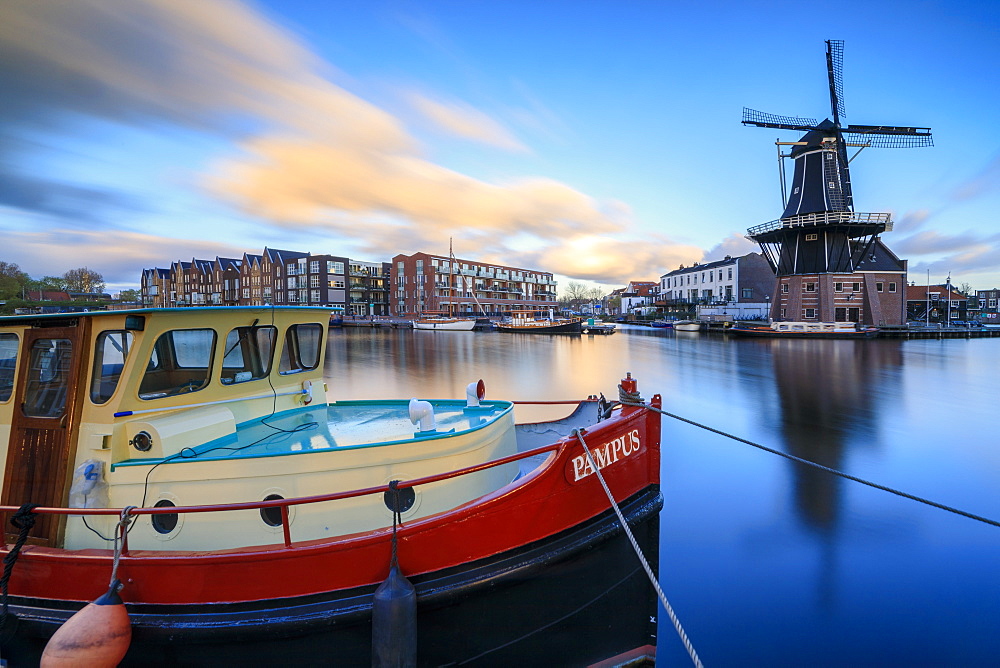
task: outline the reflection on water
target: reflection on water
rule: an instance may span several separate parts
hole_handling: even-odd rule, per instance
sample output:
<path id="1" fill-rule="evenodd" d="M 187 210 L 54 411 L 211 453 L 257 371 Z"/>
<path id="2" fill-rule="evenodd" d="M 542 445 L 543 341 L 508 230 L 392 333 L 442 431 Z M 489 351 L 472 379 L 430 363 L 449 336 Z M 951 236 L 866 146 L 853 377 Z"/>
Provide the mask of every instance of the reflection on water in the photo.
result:
<path id="1" fill-rule="evenodd" d="M 995 519 L 1000 518 L 1000 452 L 989 424 L 997 395 L 1000 342 L 994 339 L 927 341 L 857 341 L 745 340 L 712 335 L 623 327 L 613 336 L 559 336 L 359 329 L 330 332 L 326 373 L 330 399 L 379 398 L 462 398 L 468 383 L 483 378 L 489 398 L 520 400 L 575 399 L 600 392 L 612 398 L 625 371 L 634 373 L 644 398 L 660 392 L 667 411 L 826 466 Z M 989 665 L 1000 653 L 1000 568 L 1000 530 L 806 467 L 665 417 L 662 478 L 665 508 L 661 516 L 661 584 L 706 665 Z M 687 665 L 690 660 L 661 614 L 658 653 L 662 665 Z"/>

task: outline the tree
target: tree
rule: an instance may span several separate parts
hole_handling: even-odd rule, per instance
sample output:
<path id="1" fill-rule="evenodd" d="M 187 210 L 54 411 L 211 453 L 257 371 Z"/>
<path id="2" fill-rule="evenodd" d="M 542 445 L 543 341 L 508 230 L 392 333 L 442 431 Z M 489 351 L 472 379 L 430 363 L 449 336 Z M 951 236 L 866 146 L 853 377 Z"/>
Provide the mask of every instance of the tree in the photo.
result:
<path id="1" fill-rule="evenodd" d="M 968 282 L 964 282 L 956 286 L 956 290 L 960 292 L 967 297 L 973 295 L 973 288 Z"/>
<path id="2" fill-rule="evenodd" d="M 102 292 L 105 288 L 105 283 L 102 275 L 95 271 L 90 270 L 86 267 L 82 267 L 65 272 L 63 278 L 66 283 L 66 290 L 74 292 L 95 293 Z"/>
<path id="3" fill-rule="evenodd" d="M 8 299 L 20 296 L 28 281 L 30 280 L 28 275 L 20 269 L 19 265 L 0 260 L 0 299 Z"/>
<path id="4" fill-rule="evenodd" d="M 120 291 L 118 298 L 119 302 L 138 302 L 140 298 L 139 291 L 135 289 L 128 289 Z"/>
<path id="5" fill-rule="evenodd" d="M 44 276 L 42 278 L 32 282 L 31 290 L 52 291 L 59 292 L 67 290 L 67 281 L 63 277 L 53 276 Z"/>

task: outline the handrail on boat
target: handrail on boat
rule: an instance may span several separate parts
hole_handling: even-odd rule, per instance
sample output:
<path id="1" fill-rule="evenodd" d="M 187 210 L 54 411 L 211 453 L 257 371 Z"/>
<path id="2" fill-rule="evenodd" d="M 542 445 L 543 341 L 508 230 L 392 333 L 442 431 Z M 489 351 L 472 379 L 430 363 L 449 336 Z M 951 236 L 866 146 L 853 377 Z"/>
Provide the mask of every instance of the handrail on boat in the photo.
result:
<path id="1" fill-rule="evenodd" d="M 287 509 L 292 506 L 339 500 L 386 492 L 391 488 L 389 483 L 378 486 L 313 496 L 213 505 L 130 508 L 129 515 L 179 514 L 272 508 L 277 507 L 281 508 L 284 548 L 292 548 Z M 576 435 L 569 435 L 552 444 L 548 444 L 479 464 L 397 483 L 397 488 L 410 488 L 463 476 L 561 449 L 571 440 L 576 439 Z M 124 509 L 110 508 L 71 508 L 37 507 L 32 509 L 33 513 L 54 515 L 121 516 Z M 580 401 L 534 401 L 513 403 L 542 404 L 581 403 Z M 0 506 L 0 513 L 13 513 L 20 509 L 16 506 Z M 123 556 L 128 554 L 127 537 L 122 552 Z"/>

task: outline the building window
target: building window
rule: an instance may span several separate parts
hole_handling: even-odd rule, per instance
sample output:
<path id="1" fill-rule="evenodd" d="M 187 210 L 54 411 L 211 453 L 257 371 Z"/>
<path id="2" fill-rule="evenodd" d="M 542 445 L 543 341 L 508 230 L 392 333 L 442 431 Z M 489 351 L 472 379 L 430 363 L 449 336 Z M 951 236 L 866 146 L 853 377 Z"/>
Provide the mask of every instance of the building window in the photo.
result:
<path id="1" fill-rule="evenodd" d="M 816 310 L 813 308 L 805 308 L 804 311 L 804 319 L 815 319 L 816 315 L 815 316 Z"/>
<path id="2" fill-rule="evenodd" d="M 786 309 L 782 308 L 780 310 L 780 318 L 784 319 L 786 316 Z"/>
<path id="3" fill-rule="evenodd" d="M 753 288 L 744 288 L 741 290 L 742 298 L 747 299 L 749 299 L 753 297 Z"/>
<path id="4" fill-rule="evenodd" d="M 818 239 L 818 234 L 812 233 L 814 234 L 806 234 L 805 237 L 805 241 L 817 241 Z"/>
<path id="5" fill-rule="evenodd" d="M 889 285 L 889 290 L 887 290 L 891 293 L 895 293 L 896 291 L 896 285 L 898 285 L 894 282 L 890 282 Z"/>
<path id="6" fill-rule="evenodd" d="M 341 289 L 345 288 L 345 282 L 341 280 L 332 280 L 328 282 L 328 287 L 332 288 Z"/>
<path id="7" fill-rule="evenodd" d="M 816 284 L 813 282 L 807 282 L 803 284 L 804 290 L 806 292 L 815 292 L 816 290 Z"/>
<path id="8" fill-rule="evenodd" d="M 732 272 L 732 267 L 729 267 L 727 271 L 728 271 L 728 275 L 727 278 L 728 280 L 732 280 L 733 277 Z"/>
<path id="9" fill-rule="evenodd" d="M 320 262 L 317 260 L 312 260 L 309 264 L 309 269 L 310 273 L 320 273 Z"/>
<path id="10" fill-rule="evenodd" d="M 789 285 L 786 283 L 782 283 L 781 288 L 781 292 L 785 294 L 787 294 L 789 290 Z"/>
<path id="11" fill-rule="evenodd" d="M 989 299 L 988 302 L 988 308 L 994 309 L 997 308 L 998 303 L 998 299 Z"/>
<path id="12" fill-rule="evenodd" d="M 881 282 L 877 282 L 876 285 L 876 291 L 881 293 L 883 290 L 884 284 Z"/>
<path id="13" fill-rule="evenodd" d="M 861 285 L 859 282 L 855 282 L 854 284 L 853 282 L 853 291 L 858 293 L 861 289 Z"/>
<path id="14" fill-rule="evenodd" d="M 834 291 L 840 293 L 838 292 L 843 292 L 843 285 L 845 285 L 841 282 L 837 282 L 835 283 L 834 284 Z"/>
<path id="15" fill-rule="evenodd" d="M 310 290 L 310 300 L 312 303 L 316 303 L 320 302 L 320 290 Z"/>

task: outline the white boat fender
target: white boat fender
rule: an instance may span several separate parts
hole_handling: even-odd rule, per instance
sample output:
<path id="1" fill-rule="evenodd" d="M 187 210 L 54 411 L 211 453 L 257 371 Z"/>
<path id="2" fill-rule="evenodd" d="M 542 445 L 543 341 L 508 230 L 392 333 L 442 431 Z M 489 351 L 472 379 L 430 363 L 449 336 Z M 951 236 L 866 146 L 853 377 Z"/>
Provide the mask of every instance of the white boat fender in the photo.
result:
<path id="1" fill-rule="evenodd" d="M 484 381 L 481 379 L 476 382 L 468 384 L 466 388 L 467 407 L 479 407 L 481 400 L 485 398 L 485 386 Z"/>
<path id="2" fill-rule="evenodd" d="M 415 589 L 399 568 L 397 557 L 397 523 L 401 523 L 398 481 L 390 482 L 389 491 L 393 498 L 393 520 L 392 549 L 389 574 L 375 592 L 373 600 L 372 617 L 372 668 L 410 668 L 416 665 L 417 645 L 417 610 Z"/>
<path id="3" fill-rule="evenodd" d="M 412 397 L 409 403 L 409 418 L 412 424 L 416 425 L 419 423 L 418 433 L 435 432 L 436 428 L 435 418 L 432 404 L 427 401 L 422 401 Z"/>
<path id="4" fill-rule="evenodd" d="M 129 648 L 132 632 L 128 614 L 118 593 L 122 583 L 115 579 L 106 593 L 71 616 L 52 636 L 45 647 L 40 664 L 42 668 L 53 668 L 67 666 L 87 666 L 91 668 L 112 668 L 121 662 Z"/>

